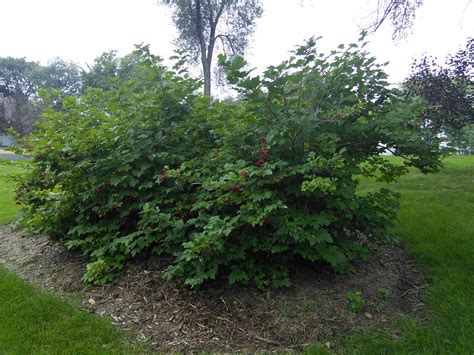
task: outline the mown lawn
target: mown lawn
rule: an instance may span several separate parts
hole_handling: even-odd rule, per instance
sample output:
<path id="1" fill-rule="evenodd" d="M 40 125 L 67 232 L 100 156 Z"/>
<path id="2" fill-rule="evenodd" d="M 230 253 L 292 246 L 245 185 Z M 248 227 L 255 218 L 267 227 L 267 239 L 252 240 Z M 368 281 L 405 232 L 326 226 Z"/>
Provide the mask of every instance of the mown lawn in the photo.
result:
<path id="1" fill-rule="evenodd" d="M 17 205 L 13 203 L 14 193 L 12 188 L 13 182 L 10 177 L 11 175 L 18 174 L 22 172 L 22 170 L 19 164 L 10 163 L 9 161 L 0 159 L 0 225 L 4 224 L 8 222 L 14 218 L 15 213 L 18 209 Z"/>
<path id="2" fill-rule="evenodd" d="M 363 329 L 359 335 L 348 338 L 342 336 L 331 343 L 338 345 L 338 350 L 347 353 L 372 354 L 474 354 L 474 161 L 474 157 L 450 157 L 445 162 L 445 169 L 436 174 L 423 175 L 414 171 L 391 188 L 402 193 L 402 203 L 396 232 L 410 255 L 424 273 L 429 285 L 423 297 L 428 309 L 428 320 L 424 322 L 408 317 L 402 320 L 389 332 Z M 137 349 L 124 346 L 122 334 L 117 332 L 107 321 L 76 310 L 71 306 L 28 285 L 12 275 L 0 269 L 0 353 L 69 353 L 132 352 Z M 15 169 L 0 164 L 0 201 L 2 222 L 12 218 L 16 207 L 11 200 L 12 195 L 3 177 L 6 173 Z M 363 188 L 368 190 L 382 186 L 374 181 L 365 181 Z M 323 347 L 312 347 L 307 352 L 328 352 Z"/>
<path id="3" fill-rule="evenodd" d="M 389 334 L 375 330 L 362 330 L 360 336 L 338 339 L 343 345 L 344 353 L 365 354 L 474 354 L 474 156 L 449 157 L 444 162 L 445 168 L 437 174 L 424 175 L 414 171 L 390 187 L 402 194 L 401 206 L 396 232 L 409 254 L 423 272 L 429 285 L 423 296 L 429 312 L 427 322 L 420 322 L 408 317 L 402 320 Z M 363 188 L 369 190 L 382 185 L 371 181 L 365 181 Z M 321 352 L 322 348 L 311 349 Z"/>
<path id="4" fill-rule="evenodd" d="M 145 352 L 143 347 L 126 340 L 128 335 L 119 331 L 107 320 L 79 310 L 65 301 L 44 292 L 13 275 L 0 267 L 0 354 L 100 354 L 121 353 L 125 354 Z M 14 218 L 17 207 L 13 202 L 12 181 L 6 176 L 22 172 L 20 167 L 0 161 L 0 223 L 6 223 Z"/>

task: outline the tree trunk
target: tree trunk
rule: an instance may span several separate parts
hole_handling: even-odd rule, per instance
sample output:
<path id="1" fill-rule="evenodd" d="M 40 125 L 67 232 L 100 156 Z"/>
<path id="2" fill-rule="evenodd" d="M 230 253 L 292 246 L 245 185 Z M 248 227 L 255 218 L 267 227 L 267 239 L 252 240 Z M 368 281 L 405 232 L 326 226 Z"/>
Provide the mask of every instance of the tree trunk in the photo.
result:
<path id="1" fill-rule="evenodd" d="M 204 85 L 204 94 L 210 97 L 211 91 L 211 60 L 213 59 L 208 57 L 206 51 L 206 45 L 203 34 L 203 28 L 201 6 L 201 0 L 196 0 L 195 4 L 196 20 L 196 29 L 199 40 L 199 42 L 201 53 L 201 61 L 203 69 Z"/>
<path id="2" fill-rule="evenodd" d="M 207 60 L 202 62 L 203 68 L 204 88 L 204 94 L 208 96 L 212 95 L 211 94 L 211 62 L 210 64 L 211 58 L 207 58 Z"/>

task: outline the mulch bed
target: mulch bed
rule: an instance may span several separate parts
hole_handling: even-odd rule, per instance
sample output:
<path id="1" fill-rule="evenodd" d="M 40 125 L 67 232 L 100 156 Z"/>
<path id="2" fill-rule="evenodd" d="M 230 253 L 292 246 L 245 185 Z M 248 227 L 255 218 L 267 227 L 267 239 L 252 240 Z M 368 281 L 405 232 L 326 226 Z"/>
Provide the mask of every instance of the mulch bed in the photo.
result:
<path id="1" fill-rule="evenodd" d="M 87 286 L 80 280 L 85 270 L 86 260 L 79 255 L 66 250 L 61 245 L 49 240 L 46 236 L 30 236 L 21 230 L 8 225 L 0 230 L 0 264 L 29 281 L 39 285 L 43 288 L 66 296 L 81 297 L 81 303 L 88 311 L 107 316 L 119 327 L 133 330 L 141 340 L 145 341 L 158 351 L 187 352 L 210 351 L 226 352 L 283 351 L 297 351 L 317 342 L 333 347 L 334 336 L 353 333 L 363 327 L 389 328 L 402 314 L 419 314 L 424 305 L 420 299 L 420 292 L 425 286 L 420 273 L 399 246 L 373 245 L 374 257 L 367 261 L 354 264 L 356 272 L 350 275 L 337 275 L 320 266 L 294 272 L 291 288 L 276 290 L 264 293 L 251 287 L 229 286 L 222 280 L 210 283 L 197 292 L 182 287 L 175 281 L 165 281 L 162 276 L 170 260 L 157 258 L 130 265 L 117 280 L 102 287 Z M 366 309 L 360 313 L 352 313 L 347 306 L 346 293 L 352 291 L 362 291 Z M 390 289 L 390 297 L 384 301 L 376 295 L 379 288 Z"/>

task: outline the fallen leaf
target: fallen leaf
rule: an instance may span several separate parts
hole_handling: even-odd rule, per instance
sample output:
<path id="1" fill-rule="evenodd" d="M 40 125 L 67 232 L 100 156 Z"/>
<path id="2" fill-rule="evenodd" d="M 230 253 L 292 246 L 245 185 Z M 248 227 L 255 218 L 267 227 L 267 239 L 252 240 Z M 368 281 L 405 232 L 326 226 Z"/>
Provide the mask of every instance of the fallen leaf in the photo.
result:
<path id="1" fill-rule="evenodd" d="M 88 301 L 91 305 L 95 305 L 96 303 L 94 299 L 90 298 Z"/>

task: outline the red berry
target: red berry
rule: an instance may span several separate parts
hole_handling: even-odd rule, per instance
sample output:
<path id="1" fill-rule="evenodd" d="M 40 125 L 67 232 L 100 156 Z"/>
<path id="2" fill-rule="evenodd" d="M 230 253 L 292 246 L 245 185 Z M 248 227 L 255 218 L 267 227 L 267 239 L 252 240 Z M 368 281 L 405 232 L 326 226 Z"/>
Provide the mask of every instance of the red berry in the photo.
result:
<path id="1" fill-rule="evenodd" d="M 240 192 L 241 188 L 240 185 L 236 185 L 232 186 L 228 189 L 231 191 L 236 192 Z"/>
<path id="2" fill-rule="evenodd" d="M 240 176 L 246 179 L 249 177 L 249 173 L 246 171 L 243 171 L 243 173 L 242 171 L 240 175 L 242 175 Z"/>
<path id="3" fill-rule="evenodd" d="M 263 159 L 268 158 L 269 154 L 269 150 L 267 148 L 264 148 L 260 149 L 260 155 Z"/>
<path id="4" fill-rule="evenodd" d="M 98 187 L 96 187 L 95 190 L 96 193 L 100 192 L 100 188 Z"/>
<path id="5" fill-rule="evenodd" d="M 258 160 L 256 164 L 258 167 L 262 167 L 265 163 L 265 160 L 261 159 L 259 160 Z"/>

